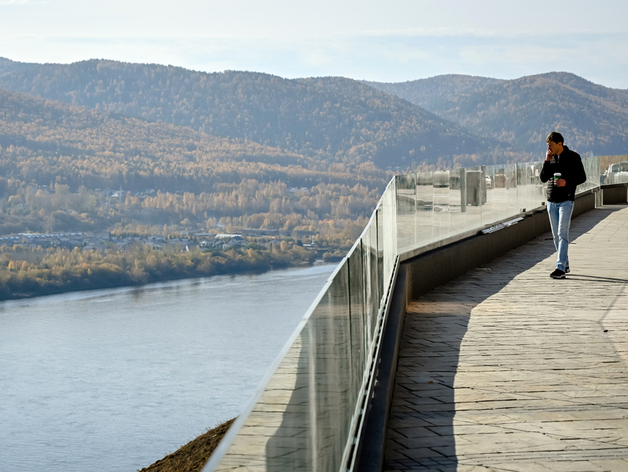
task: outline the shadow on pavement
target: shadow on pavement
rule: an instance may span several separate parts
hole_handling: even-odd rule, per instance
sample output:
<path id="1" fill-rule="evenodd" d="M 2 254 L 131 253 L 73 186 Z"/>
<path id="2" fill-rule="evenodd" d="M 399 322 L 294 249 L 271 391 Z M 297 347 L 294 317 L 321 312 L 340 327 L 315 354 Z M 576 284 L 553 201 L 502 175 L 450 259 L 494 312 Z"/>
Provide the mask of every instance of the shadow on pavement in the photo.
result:
<path id="1" fill-rule="evenodd" d="M 482 267 L 472 270 L 455 280 L 432 291 L 414 302 L 407 312 L 401 344 L 392 407 L 389 415 L 384 470 L 425 470 L 456 471 L 458 466 L 453 422 L 456 414 L 455 381 L 459 364 L 460 348 L 468 328 L 471 313 L 475 307 L 503 289 L 515 278 L 555 254 L 554 242 L 545 234 Z M 572 221 L 571 231 L 572 241 L 577 242 L 577 238 L 593 228 L 612 213 L 624 207 L 609 207 L 587 212 Z M 626 280 L 585 276 L 571 275 L 570 278 L 593 278 L 614 283 L 626 283 Z"/>

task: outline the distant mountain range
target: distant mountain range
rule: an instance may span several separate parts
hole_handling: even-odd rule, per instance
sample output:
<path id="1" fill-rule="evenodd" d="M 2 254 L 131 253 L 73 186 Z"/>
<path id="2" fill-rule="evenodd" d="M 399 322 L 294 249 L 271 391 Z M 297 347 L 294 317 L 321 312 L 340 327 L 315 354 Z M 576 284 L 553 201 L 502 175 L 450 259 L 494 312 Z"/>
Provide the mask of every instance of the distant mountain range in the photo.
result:
<path id="1" fill-rule="evenodd" d="M 91 60 L 67 65 L 22 63 L 0 58 L 0 88 L 73 105 L 140 119 L 146 122 L 162 122 L 199 131 L 202 135 L 233 139 L 240 145 L 257 143 L 265 156 L 277 156 L 278 161 L 308 166 L 307 162 L 338 163 L 353 166 L 371 162 L 381 169 L 403 169 L 427 166 L 473 165 L 527 160 L 544 153 L 546 135 L 553 130 L 562 131 L 568 145 L 582 154 L 625 154 L 628 146 L 628 91 L 606 88 L 569 73 L 551 73 L 508 80 L 458 75 L 441 76 L 409 82 L 388 84 L 340 78 L 285 79 L 267 74 L 231 71 L 219 73 L 203 73 L 170 66 Z"/>
<path id="2" fill-rule="evenodd" d="M 553 72 L 508 81 L 479 77 L 448 75 L 402 83 L 367 83 L 372 86 L 403 98 L 461 126 L 481 136 L 510 144 L 515 149 L 542 154 L 547 134 L 555 129 L 563 134 L 568 145 L 582 154 L 625 154 L 628 149 L 628 90 L 618 90 L 597 85 L 573 74 L 562 72 Z"/>
<path id="3" fill-rule="evenodd" d="M 109 61 L 93 60 L 66 65 L 50 64 L 27 64 L 1 60 L 0 65 L 0 88 L 125 115 L 186 126 L 217 136 L 243 139 L 330 162 L 358 163 L 371 161 L 381 168 L 408 167 L 463 154 L 485 154 L 491 152 L 494 144 L 409 102 L 354 80 L 342 78 L 317 78 L 289 80 L 266 74 L 244 72 L 202 73 L 169 66 L 133 64 Z"/>

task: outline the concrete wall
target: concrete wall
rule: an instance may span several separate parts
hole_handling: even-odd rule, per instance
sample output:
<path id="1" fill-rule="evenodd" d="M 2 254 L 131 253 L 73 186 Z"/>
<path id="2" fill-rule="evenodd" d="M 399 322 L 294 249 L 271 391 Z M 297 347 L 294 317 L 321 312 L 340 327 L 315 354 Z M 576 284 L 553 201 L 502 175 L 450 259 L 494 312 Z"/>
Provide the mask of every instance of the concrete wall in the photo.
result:
<path id="1" fill-rule="evenodd" d="M 628 202 L 628 185 L 624 184 L 617 184 L 603 187 L 603 204 L 607 205 L 612 204 L 619 204 Z"/>

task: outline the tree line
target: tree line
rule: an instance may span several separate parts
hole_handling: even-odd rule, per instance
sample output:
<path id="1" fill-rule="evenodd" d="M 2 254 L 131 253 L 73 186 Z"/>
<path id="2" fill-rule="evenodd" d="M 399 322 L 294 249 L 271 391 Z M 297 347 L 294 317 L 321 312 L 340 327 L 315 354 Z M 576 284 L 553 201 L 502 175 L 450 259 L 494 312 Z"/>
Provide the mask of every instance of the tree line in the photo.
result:
<path id="1" fill-rule="evenodd" d="M 297 245 L 290 248 L 286 245 L 272 246 L 270 250 L 255 243 L 242 248 L 223 251 L 203 251 L 198 248 L 187 251 L 181 250 L 161 251 L 145 245 L 137 246 L 123 252 L 112 248 L 105 251 L 83 251 L 78 248 L 72 250 L 55 248 L 31 250 L 18 246 L 11 248 L 4 246 L 0 247 L 0 300 L 52 294 L 73 291 L 140 285 L 158 281 L 248 272 L 258 272 L 301 264 L 312 264 L 315 254 Z"/>

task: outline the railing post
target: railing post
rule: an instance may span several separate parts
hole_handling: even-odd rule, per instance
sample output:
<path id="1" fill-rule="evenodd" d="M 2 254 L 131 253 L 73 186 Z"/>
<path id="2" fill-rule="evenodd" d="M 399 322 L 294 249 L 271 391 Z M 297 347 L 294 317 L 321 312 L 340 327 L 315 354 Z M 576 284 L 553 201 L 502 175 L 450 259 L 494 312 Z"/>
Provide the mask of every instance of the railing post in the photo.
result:
<path id="1" fill-rule="evenodd" d="M 461 211 L 462 213 L 466 212 L 467 208 L 467 197 L 466 174 L 466 169 L 461 167 L 460 172 L 460 181 L 461 203 Z"/>

